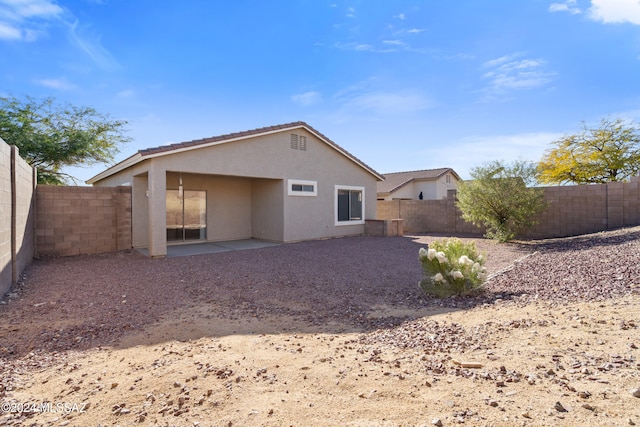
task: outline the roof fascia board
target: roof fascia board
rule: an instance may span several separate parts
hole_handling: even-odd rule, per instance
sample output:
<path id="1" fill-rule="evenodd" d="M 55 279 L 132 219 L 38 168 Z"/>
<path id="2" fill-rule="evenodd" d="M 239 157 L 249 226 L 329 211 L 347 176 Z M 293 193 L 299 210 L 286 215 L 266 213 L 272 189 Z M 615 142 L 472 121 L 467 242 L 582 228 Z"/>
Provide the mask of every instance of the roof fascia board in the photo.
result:
<path id="1" fill-rule="evenodd" d="M 126 159 L 121 162 L 85 181 L 88 184 L 93 184 L 112 175 L 125 169 L 135 165 L 141 161 L 142 157 L 139 152 L 135 154 Z"/>
<path id="2" fill-rule="evenodd" d="M 401 183 L 395 187 L 389 190 L 389 193 L 392 193 L 403 187 L 408 184 L 414 181 L 413 177 Z"/>

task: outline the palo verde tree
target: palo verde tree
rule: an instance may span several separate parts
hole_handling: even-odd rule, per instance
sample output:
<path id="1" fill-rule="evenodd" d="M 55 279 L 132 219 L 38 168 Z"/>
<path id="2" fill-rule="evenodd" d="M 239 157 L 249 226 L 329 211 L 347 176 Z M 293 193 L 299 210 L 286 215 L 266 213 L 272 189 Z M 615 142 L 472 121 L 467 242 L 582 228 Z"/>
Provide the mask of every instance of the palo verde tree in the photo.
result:
<path id="1" fill-rule="evenodd" d="M 531 187 L 536 183 L 536 167 L 534 163 L 521 161 L 517 161 L 507 164 L 501 161 L 492 161 L 472 169 L 470 173 L 472 179 L 461 182 L 457 189 L 457 200 L 456 204 L 462 213 L 463 219 L 477 226 L 486 228 L 486 237 L 503 242 L 511 240 L 520 232 L 536 224 L 536 216 L 545 210 L 547 205 L 542 188 Z"/>
<path id="2" fill-rule="evenodd" d="M 618 119 L 602 119 L 599 127 L 588 127 L 584 122 L 582 128 L 578 133 L 566 136 L 552 143 L 554 148 L 547 150 L 538 166 L 538 179 L 541 183 L 552 184 L 578 184 L 601 183 L 616 181 L 625 181 L 640 172 L 640 130 L 637 125 Z"/>
<path id="3" fill-rule="evenodd" d="M 58 104 L 52 97 L 41 100 L 28 97 L 23 100 L 12 97 L 0 97 L 0 137 L 8 143 L 17 146 L 21 157 L 38 170 L 38 183 L 60 185 L 76 180 L 61 170 L 66 166 L 77 166 L 112 162 L 120 144 L 131 140 L 123 133 L 127 121 L 114 120 L 90 107 L 79 107 L 67 104 Z"/>

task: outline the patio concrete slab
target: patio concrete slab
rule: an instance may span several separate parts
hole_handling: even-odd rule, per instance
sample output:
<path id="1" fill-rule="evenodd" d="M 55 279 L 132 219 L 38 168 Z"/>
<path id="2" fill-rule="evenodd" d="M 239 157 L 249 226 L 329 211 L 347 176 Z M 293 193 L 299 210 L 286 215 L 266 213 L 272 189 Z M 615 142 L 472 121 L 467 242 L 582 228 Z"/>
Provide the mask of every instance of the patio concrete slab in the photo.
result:
<path id="1" fill-rule="evenodd" d="M 167 246 L 167 257 L 175 257 L 224 252 L 242 250 L 255 249 L 281 245 L 277 243 L 255 239 L 244 239 L 240 240 L 217 242 L 201 242 L 189 244 L 173 245 Z M 148 256 L 148 248 L 139 248 L 138 251 Z"/>

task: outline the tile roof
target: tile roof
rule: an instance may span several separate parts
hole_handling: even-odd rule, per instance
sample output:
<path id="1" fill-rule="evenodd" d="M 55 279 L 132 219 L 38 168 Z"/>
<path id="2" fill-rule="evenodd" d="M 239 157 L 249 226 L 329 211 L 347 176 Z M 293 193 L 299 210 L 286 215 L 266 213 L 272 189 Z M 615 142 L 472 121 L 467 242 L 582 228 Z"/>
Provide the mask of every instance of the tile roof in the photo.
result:
<path id="1" fill-rule="evenodd" d="M 377 193 L 390 193 L 415 180 L 435 180 L 446 173 L 450 172 L 458 179 L 460 179 L 457 173 L 451 168 L 440 168 L 436 169 L 432 169 L 412 171 L 389 173 L 384 174 L 385 180 L 377 183 Z"/>

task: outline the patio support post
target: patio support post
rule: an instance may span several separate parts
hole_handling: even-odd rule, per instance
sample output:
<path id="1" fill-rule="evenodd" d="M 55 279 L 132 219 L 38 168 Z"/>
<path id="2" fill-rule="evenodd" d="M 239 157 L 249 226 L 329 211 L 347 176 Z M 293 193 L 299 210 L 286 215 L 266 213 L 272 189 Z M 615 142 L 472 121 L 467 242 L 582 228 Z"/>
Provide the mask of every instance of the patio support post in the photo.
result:
<path id="1" fill-rule="evenodd" d="M 160 168 L 151 161 L 148 174 L 148 184 L 149 198 L 148 202 L 149 234 L 149 256 L 154 257 L 165 257 L 167 253 L 166 228 L 166 170 Z"/>

